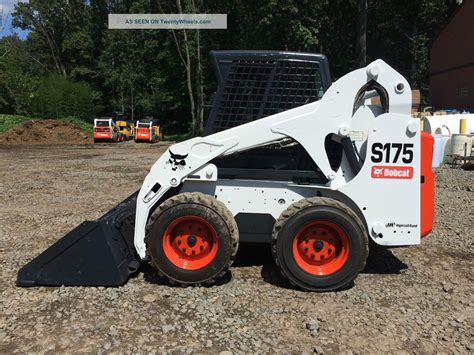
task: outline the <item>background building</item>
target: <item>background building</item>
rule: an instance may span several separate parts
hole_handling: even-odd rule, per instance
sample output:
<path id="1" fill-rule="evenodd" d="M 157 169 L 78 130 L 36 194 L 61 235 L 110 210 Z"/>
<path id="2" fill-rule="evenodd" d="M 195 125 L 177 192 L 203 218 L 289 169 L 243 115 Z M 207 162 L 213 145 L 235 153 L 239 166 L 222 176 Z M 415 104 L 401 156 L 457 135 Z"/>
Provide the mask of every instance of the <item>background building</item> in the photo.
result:
<path id="1" fill-rule="evenodd" d="M 474 110 L 474 0 L 465 0 L 452 17 L 448 24 L 435 39 L 431 47 L 430 60 L 431 65 L 430 72 L 430 104 L 436 109 L 448 109 L 452 108 L 466 110 Z"/>

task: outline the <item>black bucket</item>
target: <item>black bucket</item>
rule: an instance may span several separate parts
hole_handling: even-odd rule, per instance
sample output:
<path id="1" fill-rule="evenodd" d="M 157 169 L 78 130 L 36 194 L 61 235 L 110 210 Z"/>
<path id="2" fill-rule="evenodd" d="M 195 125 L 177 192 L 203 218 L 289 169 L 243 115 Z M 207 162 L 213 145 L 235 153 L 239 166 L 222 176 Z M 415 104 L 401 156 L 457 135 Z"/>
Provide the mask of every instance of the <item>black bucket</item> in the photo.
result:
<path id="1" fill-rule="evenodd" d="M 124 284 L 133 273 L 137 271 L 141 263 L 133 245 L 135 207 L 138 191 L 96 221 L 85 221 L 18 271 L 17 280 L 17 286 L 23 286 L 119 286 Z"/>

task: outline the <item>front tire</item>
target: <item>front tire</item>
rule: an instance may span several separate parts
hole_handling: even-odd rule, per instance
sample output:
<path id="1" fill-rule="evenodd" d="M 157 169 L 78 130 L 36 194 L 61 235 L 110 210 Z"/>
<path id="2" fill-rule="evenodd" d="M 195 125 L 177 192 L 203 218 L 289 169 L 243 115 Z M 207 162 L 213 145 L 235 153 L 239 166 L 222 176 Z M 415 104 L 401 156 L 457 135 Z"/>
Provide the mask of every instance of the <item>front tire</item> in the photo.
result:
<path id="1" fill-rule="evenodd" d="M 147 253 L 150 257 L 152 265 L 156 268 L 159 274 L 166 277 L 173 283 L 179 283 L 183 285 L 200 284 L 211 284 L 225 274 L 234 260 L 238 247 L 238 231 L 236 223 L 232 215 L 223 203 L 210 196 L 199 193 L 182 193 L 168 199 L 153 212 L 149 220 L 146 239 Z"/>
<path id="2" fill-rule="evenodd" d="M 347 287 L 357 276 L 364 267 L 368 253 L 368 237 L 364 226 L 360 218 L 346 205 L 332 198 L 314 197 L 296 202 L 283 212 L 275 224 L 273 232 L 272 245 L 272 251 L 275 261 L 283 275 L 294 285 L 302 289 L 310 291 L 334 291 Z"/>

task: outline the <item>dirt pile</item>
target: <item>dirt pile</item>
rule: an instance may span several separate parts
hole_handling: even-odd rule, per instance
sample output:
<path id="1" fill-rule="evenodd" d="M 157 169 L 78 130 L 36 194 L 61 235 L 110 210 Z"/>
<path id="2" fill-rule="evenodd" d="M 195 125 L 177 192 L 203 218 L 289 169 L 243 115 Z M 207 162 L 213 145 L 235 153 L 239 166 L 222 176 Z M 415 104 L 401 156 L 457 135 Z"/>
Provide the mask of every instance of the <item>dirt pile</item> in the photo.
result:
<path id="1" fill-rule="evenodd" d="M 0 136 L 0 144 L 20 145 L 62 144 L 88 144 L 92 143 L 92 138 L 77 125 L 57 120 L 31 120 L 13 128 Z"/>

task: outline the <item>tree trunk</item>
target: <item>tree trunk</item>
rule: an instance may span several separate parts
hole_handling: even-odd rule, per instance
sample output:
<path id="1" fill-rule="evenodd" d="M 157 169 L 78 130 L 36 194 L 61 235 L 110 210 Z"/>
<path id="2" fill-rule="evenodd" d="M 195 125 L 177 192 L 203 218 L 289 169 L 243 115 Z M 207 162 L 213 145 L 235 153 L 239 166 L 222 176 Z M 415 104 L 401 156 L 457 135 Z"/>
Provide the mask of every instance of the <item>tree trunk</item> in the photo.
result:
<path id="1" fill-rule="evenodd" d="M 196 129 L 198 133 L 202 134 L 204 126 L 204 94 L 202 75 L 201 51 L 200 40 L 200 31 L 198 28 L 196 31 L 196 40 L 197 62 L 197 106 L 196 125 Z M 193 13 L 196 14 L 197 10 L 195 4 L 195 0 L 192 0 Z"/>
<path id="2" fill-rule="evenodd" d="M 130 84 L 131 101 L 131 120 L 134 121 L 134 97 L 133 88 L 133 84 Z"/>
<path id="3" fill-rule="evenodd" d="M 358 0 L 358 21 L 357 32 L 356 55 L 356 63 L 359 68 L 366 66 L 366 44 L 367 22 L 367 0 Z"/>
<path id="4" fill-rule="evenodd" d="M 192 72 L 190 56 L 189 43 L 186 30 L 183 30 L 184 42 L 185 53 L 186 61 L 185 59 L 186 65 L 185 64 L 186 69 L 187 85 L 191 109 L 192 125 L 192 136 L 195 136 L 197 134 L 196 129 L 196 113 L 192 82 Z M 183 13 L 181 4 L 181 0 L 176 0 L 178 11 L 181 15 Z"/>
<path id="5" fill-rule="evenodd" d="M 54 33 L 51 33 L 46 27 L 42 21 L 34 16 L 34 14 L 30 14 L 32 15 L 28 15 L 34 26 L 36 31 L 45 38 L 47 42 L 51 52 L 56 68 L 60 76 L 66 77 L 66 71 L 63 63 L 61 57 L 59 49 L 54 37 Z"/>
<path id="6" fill-rule="evenodd" d="M 412 44 L 412 48 L 411 69 L 411 83 L 412 89 L 417 89 L 418 87 L 417 82 L 419 78 L 417 74 L 417 64 L 418 58 L 416 54 L 417 54 L 417 47 L 416 49 L 417 41 L 417 25 L 416 18 L 414 22 L 413 21 L 412 41 L 411 46 Z"/>
<path id="7" fill-rule="evenodd" d="M 120 99 L 121 107 L 121 111 L 124 112 L 125 112 L 124 97 L 123 85 L 121 83 L 120 86 L 120 93 L 121 101 Z"/>

